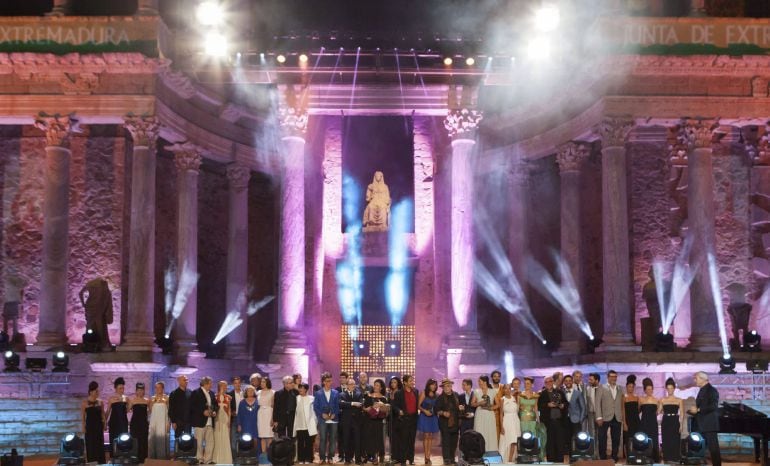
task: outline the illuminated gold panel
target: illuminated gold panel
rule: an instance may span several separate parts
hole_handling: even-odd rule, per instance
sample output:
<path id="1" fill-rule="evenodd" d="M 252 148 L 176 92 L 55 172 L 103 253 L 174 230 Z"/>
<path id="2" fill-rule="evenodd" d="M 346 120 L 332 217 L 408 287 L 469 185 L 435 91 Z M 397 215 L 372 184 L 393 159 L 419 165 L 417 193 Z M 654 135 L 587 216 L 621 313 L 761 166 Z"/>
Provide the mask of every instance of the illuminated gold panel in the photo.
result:
<path id="1" fill-rule="evenodd" d="M 403 374 L 414 374 L 416 353 L 415 346 L 415 326 L 386 326 L 367 325 L 363 326 L 341 326 L 341 369 L 350 373 L 363 371 L 373 374 L 386 374 L 390 373 Z M 386 341 L 396 341 L 400 343 L 401 349 L 399 356 L 386 356 Z M 355 356 L 354 342 L 369 342 L 369 356 Z"/>

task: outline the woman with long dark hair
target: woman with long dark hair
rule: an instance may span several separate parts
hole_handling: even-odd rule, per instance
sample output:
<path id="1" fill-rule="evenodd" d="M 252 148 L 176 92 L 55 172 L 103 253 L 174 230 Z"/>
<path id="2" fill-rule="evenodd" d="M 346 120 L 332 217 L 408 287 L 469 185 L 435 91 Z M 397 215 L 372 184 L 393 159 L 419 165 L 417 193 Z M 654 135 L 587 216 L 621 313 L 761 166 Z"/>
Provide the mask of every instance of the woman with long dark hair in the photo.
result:
<path id="1" fill-rule="evenodd" d="M 435 405 L 437 398 L 437 393 L 438 385 L 435 379 L 429 378 L 426 383 L 424 391 L 420 395 L 418 402 L 418 410 L 419 414 L 417 426 L 417 430 L 422 433 L 425 459 L 425 464 L 431 465 L 431 458 L 433 439 L 433 435 L 439 431 L 438 419 L 435 413 Z"/>
<path id="2" fill-rule="evenodd" d="M 81 407 L 82 417 L 82 426 L 85 439 L 86 461 L 102 464 L 106 463 L 105 457 L 103 436 L 105 421 L 105 416 L 103 403 L 99 396 L 99 386 L 97 382 L 91 381 L 88 387 L 88 396 L 83 402 Z"/>
<path id="3" fill-rule="evenodd" d="M 372 393 L 365 393 L 363 405 L 365 416 L 363 433 L 365 457 L 370 459 L 376 465 L 384 461 L 385 447 L 384 449 L 383 422 L 389 411 L 389 402 L 385 394 L 385 383 L 380 379 L 376 379 L 372 386 Z"/>
<path id="4" fill-rule="evenodd" d="M 668 378 L 665 383 L 666 385 L 666 395 L 660 400 L 661 402 L 663 415 L 661 424 L 662 438 L 662 448 L 663 458 L 666 463 L 679 463 L 681 456 L 681 438 L 682 428 L 685 424 L 684 419 L 685 412 L 683 406 L 683 400 L 674 395 L 676 388 L 676 384 L 673 378 Z"/>
<path id="5" fill-rule="evenodd" d="M 479 388 L 474 391 L 472 406 L 476 408 L 474 420 L 474 429 L 484 437 L 486 449 L 488 451 L 494 451 L 498 449 L 498 438 L 495 411 L 498 407 L 496 395 L 497 391 L 490 386 L 489 376 L 483 375 L 478 378 Z"/>

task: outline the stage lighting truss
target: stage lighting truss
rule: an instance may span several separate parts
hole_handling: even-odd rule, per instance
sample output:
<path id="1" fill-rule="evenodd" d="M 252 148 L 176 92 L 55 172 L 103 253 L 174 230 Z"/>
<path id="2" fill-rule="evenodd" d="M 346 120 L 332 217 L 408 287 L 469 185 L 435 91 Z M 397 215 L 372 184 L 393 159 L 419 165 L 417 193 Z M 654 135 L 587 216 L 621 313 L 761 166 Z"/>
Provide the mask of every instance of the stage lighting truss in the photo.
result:
<path id="1" fill-rule="evenodd" d="M 415 367 L 415 335 L 414 326 L 386 326 L 367 325 L 363 326 L 341 326 L 341 362 L 342 370 L 357 373 L 363 371 L 375 375 L 414 373 Z"/>

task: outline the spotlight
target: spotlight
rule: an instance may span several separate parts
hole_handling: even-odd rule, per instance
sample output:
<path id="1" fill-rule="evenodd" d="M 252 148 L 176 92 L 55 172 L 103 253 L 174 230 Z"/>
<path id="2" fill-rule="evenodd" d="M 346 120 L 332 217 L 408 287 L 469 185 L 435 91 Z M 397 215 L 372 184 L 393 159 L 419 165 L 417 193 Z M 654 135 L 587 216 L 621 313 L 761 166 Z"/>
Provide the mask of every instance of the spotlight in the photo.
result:
<path id="1" fill-rule="evenodd" d="M 156 344 L 161 350 L 162 354 L 169 355 L 173 353 L 173 349 L 174 343 L 173 338 L 164 336 L 156 339 Z"/>
<path id="2" fill-rule="evenodd" d="M 547 38 L 541 37 L 538 37 L 531 39 L 527 46 L 527 54 L 530 59 L 537 60 L 544 60 L 550 57 L 551 53 L 551 46 L 550 42 Z"/>
<path id="3" fill-rule="evenodd" d="M 282 64 L 286 62 L 286 58 L 285 55 L 281 54 L 279 54 L 278 56 L 277 54 L 276 61 L 281 64 Z"/>
<path id="4" fill-rule="evenodd" d="M 389 357 L 397 357 L 401 355 L 401 342 L 394 340 L 385 340 L 385 347 L 384 356 Z"/>
<path id="5" fill-rule="evenodd" d="M 603 345 L 603 340 L 599 338 L 593 337 L 595 336 L 590 336 L 587 341 L 587 347 L 590 353 L 594 353 L 597 347 L 598 348 L 602 343 Z"/>
<path id="6" fill-rule="evenodd" d="M 653 448 L 652 441 L 646 433 L 642 432 L 636 432 L 632 438 L 632 452 L 627 457 L 627 464 L 631 465 L 648 464 L 653 464 L 652 459 L 652 452 Z"/>
<path id="7" fill-rule="evenodd" d="M 370 346 L 368 341 L 358 340 L 353 340 L 353 353 L 354 357 L 370 357 Z"/>
<path id="8" fill-rule="evenodd" d="M 518 441 L 518 453 L 516 462 L 520 464 L 532 464 L 539 461 L 540 450 L 539 439 L 530 431 L 524 431 Z"/>
<path id="9" fill-rule="evenodd" d="M 57 465 L 76 465 L 85 464 L 85 459 L 83 458 L 84 450 L 84 441 L 74 433 L 68 433 L 62 438 L 60 446 L 60 453 Z"/>
<path id="10" fill-rule="evenodd" d="M 450 57 L 445 57 L 443 61 L 443 64 L 446 66 L 451 66 L 453 63 L 453 59 Z"/>
<path id="11" fill-rule="evenodd" d="M 581 431 L 575 436 L 574 441 L 573 452 L 570 457 L 570 462 L 573 463 L 582 460 L 590 461 L 593 459 L 594 447 L 594 440 L 586 431 Z"/>
<path id="12" fill-rule="evenodd" d="M 215 57 L 222 57 L 226 55 L 229 47 L 227 39 L 224 35 L 218 32 L 212 31 L 206 34 L 204 42 L 204 50 L 207 55 Z"/>
<path id="13" fill-rule="evenodd" d="M 275 440 L 268 446 L 268 459 L 271 465 L 276 466 L 291 466 L 293 462 L 295 454 L 295 445 L 293 439 L 286 437 L 281 437 Z"/>
<path id="14" fill-rule="evenodd" d="M 473 57 L 470 57 L 466 58 L 465 62 L 467 66 L 472 66 L 475 64 L 475 60 Z"/>
<path id="15" fill-rule="evenodd" d="M 4 353 L 4 357 L 5 367 L 4 372 L 20 372 L 20 359 L 19 354 L 11 350 L 9 350 Z"/>
<path id="16" fill-rule="evenodd" d="M 307 55 L 303 53 L 304 54 L 300 54 L 298 59 L 301 64 L 306 64 L 308 61 L 308 57 Z"/>
<path id="17" fill-rule="evenodd" d="M 761 352 L 761 336 L 756 330 L 752 330 L 743 336 L 744 341 L 743 343 L 744 351 L 751 352 Z"/>
<path id="18" fill-rule="evenodd" d="M 728 354 L 724 354 L 720 360 L 719 365 L 720 369 L 719 374 L 736 374 L 735 368 L 736 364 L 734 359 Z"/>
<path id="19" fill-rule="evenodd" d="M 222 23 L 224 18 L 224 11 L 221 5 L 215 1 L 204 1 L 198 5 L 196 12 L 196 18 L 201 25 L 208 26 L 216 26 Z"/>
<path id="20" fill-rule="evenodd" d="M 556 29 L 560 22 L 560 13 L 558 8 L 553 5 L 545 5 L 536 10 L 534 17 L 534 21 L 536 29 L 542 32 L 550 32 Z"/>
<path id="21" fill-rule="evenodd" d="M 467 430 L 460 437 L 460 443 L 459 447 L 464 461 L 469 464 L 483 464 L 483 458 L 486 448 L 484 437 L 478 432 L 474 430 Z"/>
<path id="22" fill-rule="evenodd" d="M 256 455 L 256 446 L 253 438 L 248 432 L 240 435 L 237 442 L 236 456 L 234 459 L 234 464 L 239 465 L 248 465 L 258 464 L 258 458 Z"/>
<path id="23" fill-rule="evenodd" d="M 659 332 L 655 338 L 655 352 L 674 352 L 676 347 L 674 340 L 673 334 L 669 333 Z"/>
<path id="24" fill-rule="evenodd" d="M 139 464 L 138 455 L 138 448 L 137 441 L 128 433 L 122 433 L 114 439 L 112 447 L 112 464 L 134 465 Z"/>
<path id="25" fill-rule="evenodd" d="M 83 352 L 88 353 L 95 353 L 100 351 L 100 343 L 98 335 L 94 331 L 94 330 L 89 328 L 82 336 L 82 346 Z"/>
<path id="26" fill-rule="evenodd" d="M 691 432 L 686 439 L 686 453 L 684 457 L 681 461 L 682 464 L 691 465 L 705 464 L 705 440 L 701 434 L 697 432 Z"/>
<path id="27" fill-rule="evenodd" d="M 184 462 L 188 464 L 197 464 L 196 452 L 197 448 L 197 441 L 190 433 L 185 432 L 176 438 L 176 446 L 175 444 L 176 459 Z"/>
<path id="28" fill-rule="evenodd" d="M 62 351 L 57 351 L 52 357 L 52 363 L 53 367 L 52 372 L 69 372 L 68 363 L 69 365 L 69 356 Z"/>

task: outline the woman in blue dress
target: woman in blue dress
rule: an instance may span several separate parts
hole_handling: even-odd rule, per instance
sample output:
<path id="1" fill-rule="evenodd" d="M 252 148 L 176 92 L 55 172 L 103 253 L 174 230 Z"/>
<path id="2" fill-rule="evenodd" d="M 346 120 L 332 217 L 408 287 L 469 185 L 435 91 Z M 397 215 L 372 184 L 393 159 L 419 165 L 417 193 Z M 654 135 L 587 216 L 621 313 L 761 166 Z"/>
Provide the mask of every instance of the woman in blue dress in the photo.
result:
<path id="1" fill-rule="evenodd" d="M 419 414 L 417 426 L 417 430 L 423 434 L 423 442 L 425 458 L 425 465 L 431 465 L 431 450 L 433 442 L 433 437 L 435 433 L 439 432 L 438 418 L 436 417 L 434 409 L 437 397 L 437 380 L 430 378 L 425 385 L 425 390 L 421 393 L 418 403 L 418 408 Z"/>
<path id="2" fill-rule="evenodd" d="M 240 403 L 237 412 L 237 425 L 238 437 L 244 434 L 250 434 L 255 447 L 258 443 L 257 415 L 259 407 L 257 400 L 256 389 L 250 385 L 245 388 L 244 398 Z"/>

